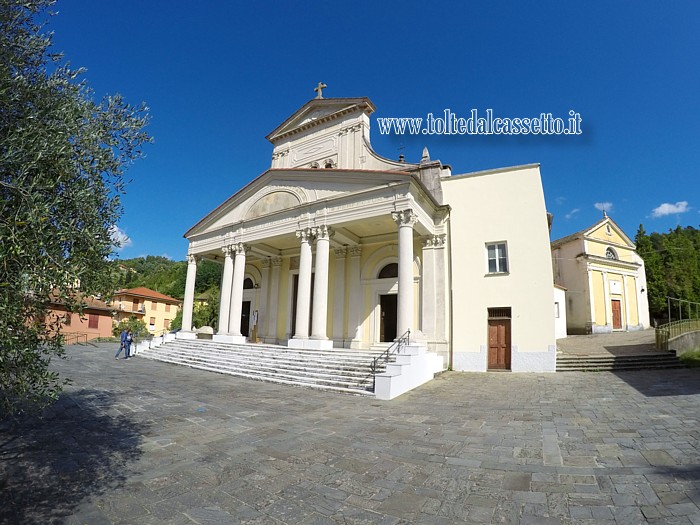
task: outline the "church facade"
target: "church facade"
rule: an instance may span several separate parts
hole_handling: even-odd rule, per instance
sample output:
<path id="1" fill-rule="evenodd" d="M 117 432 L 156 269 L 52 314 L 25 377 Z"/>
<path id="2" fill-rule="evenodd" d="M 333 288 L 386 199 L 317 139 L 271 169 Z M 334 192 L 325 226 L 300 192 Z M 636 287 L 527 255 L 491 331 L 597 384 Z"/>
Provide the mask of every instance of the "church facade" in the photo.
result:
<path id="1" fill-rule="evenodd" d="M 223 264 L 218 326 L 213 339 L 231 342 L 255 341 L 312 349 L 383 347 L 405 334 L 442 356 L 443 368 L 477 371 L 504 369 L 516 371 L 554 371 L 556 362 L 549 231 L 538 164 L 456 175 L 425 150 L 419 163 L 389 160 L 376 154 L 370 145 L 370 116 L 375 108 L 368 98 L 323 98 L 309 101 L 266 137 L 273 145 L 271 167 L 199 221 L 184 235 L 189 240 L 187 281 L 183 310 L 183 327 L 178 337 L 194 337 L 192 318 L 197 262 L 203 257 Z"/>

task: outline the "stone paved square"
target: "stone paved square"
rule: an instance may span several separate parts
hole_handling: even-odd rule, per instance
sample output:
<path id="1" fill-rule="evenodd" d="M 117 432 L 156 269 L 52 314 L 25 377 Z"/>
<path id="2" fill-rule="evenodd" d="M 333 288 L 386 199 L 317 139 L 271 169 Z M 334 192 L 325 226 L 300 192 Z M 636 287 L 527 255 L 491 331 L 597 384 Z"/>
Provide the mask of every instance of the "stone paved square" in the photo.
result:
<path id="1" fill-rule="evenodd" d="M 0 523 L 17 524 L 409 524 L 498 523 L 521 524 L 700 524 L 700 373 L 695 370 L 536 374 L 482 373 L 445 373 L 426 385 L 389 402 L 247 380 L 141 359 L 113 360 L 114 344 L 68 348 L 69 359 L 55 363 L 55 368 L 73 379 L 57 404 L 38 417 L 0 422 Z"/>

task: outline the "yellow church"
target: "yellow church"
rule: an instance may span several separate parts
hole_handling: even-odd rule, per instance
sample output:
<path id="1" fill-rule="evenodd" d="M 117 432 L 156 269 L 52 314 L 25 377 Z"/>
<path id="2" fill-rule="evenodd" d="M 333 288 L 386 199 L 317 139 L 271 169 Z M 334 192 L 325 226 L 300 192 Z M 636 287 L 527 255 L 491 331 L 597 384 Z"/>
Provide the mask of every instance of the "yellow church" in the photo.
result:
<path id="1" fill-rule="evenodd" d="M 604 214 L 604 218 L 588 228 L 552 242 L 552 261 L 555 284 L 566 288 L 567 334 L 609 333 L 615 331 L 633 331 L 649 328 L 649 312 L 645 269 L 643 259 L 635 252 L 635 244 L 611 218 Z"/>

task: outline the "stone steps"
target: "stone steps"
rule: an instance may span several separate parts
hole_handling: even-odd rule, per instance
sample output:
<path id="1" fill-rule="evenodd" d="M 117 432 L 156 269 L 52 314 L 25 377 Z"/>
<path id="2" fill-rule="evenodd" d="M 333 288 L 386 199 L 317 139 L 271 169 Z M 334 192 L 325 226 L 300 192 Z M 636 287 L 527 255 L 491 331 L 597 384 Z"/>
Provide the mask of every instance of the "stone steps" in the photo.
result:
<path id="1" fill-rule="evenodd" d="M 677 357 L 674 351 L 665 353 L 615 356 L 594 355 L 590 356 L 557 356 L 557 372 L 578 371 L 613 371 L 659 369 L 671 369 L 684 368 L 683 364 Z"/>
<path id="2" fill-rule="evenodd" d="M 290 348 L 270 345 L 238 345 L 206 341 L 176 340 L 157 347 L 141 351 L 139 356 L 169 363 L 187 366 L 194 368 L 259 380 L 360 395 L 373 395 L 373 377 L 370 365 L 378 353 L 359 350 L 335 349 L 326 351 Z M 382 363 L 377 372 L 384 372 L 386 365 Z"/>

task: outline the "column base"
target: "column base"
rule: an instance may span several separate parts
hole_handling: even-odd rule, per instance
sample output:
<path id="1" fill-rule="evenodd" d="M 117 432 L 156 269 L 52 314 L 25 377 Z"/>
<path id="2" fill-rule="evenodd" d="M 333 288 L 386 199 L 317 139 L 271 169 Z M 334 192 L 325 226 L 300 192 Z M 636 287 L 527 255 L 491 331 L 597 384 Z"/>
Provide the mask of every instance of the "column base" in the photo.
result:
<path id="1" fill-rule="evenodd" d="M 287 345 L 289 348 L 306 349 L 328 350 L 333 349 L 333 341 L 329 339 L 300 339 L 294 338 L 289 340 Z"/>
<path id="2" fill-rule="evenodd" d="M 176 333 L 176 339 L 180 339 L 193 340 L 197 338 L 197 333 L 193 332 L 180 331 Z"/>
<path id="3" fill-rule="evenodd" d="M 246 344 L 246 337 L 241 335 L 219 334 L 215 334 L 212 338 L 214 342 L 217 342 L 233 344 Z"/>

